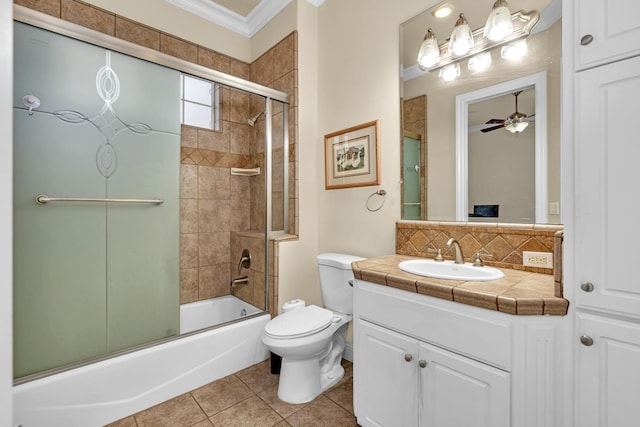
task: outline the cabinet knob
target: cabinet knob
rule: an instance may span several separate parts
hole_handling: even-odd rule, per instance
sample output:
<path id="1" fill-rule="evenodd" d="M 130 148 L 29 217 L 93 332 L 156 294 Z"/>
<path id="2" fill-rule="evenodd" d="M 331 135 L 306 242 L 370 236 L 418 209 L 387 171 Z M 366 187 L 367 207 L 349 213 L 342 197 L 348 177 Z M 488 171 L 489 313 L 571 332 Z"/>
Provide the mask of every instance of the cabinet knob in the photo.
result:
<path id="1" fill-rule="evenodd" d="M 594 289 L 594 285 L 590 282 L 583 282 L 580 286 L 583 291 L 586 292 L 592 292 Z"/>
<path id="2" fill-rule="evenodd" d="M 594 38 L 592 35 L 588 34 L 586 35 L 585 35 L 580 39 L 580 43 L 583 47 L 584 46 L 588 45 L 593 42 Z"/>
<path id="3" fill-rule="evenodd" d="M 404 357 L 405 361 L 410 362 L 412 361 L 413 357 L 411 354 L 405 354 Z"/>
<path id="4" fill-rule="evenodd" d="M 594 345 L 593 344 L 594 342 L 592 338 L 587 335 L 583 335 L 580 337 L 580 341 L 583 345 L 588 346 Z"/>
<path id="5" fill-rule="evenodd" d="M 427 361 L 423 360 L 420 360 L 418 363 L 420 368 L 425 368 L 427 365 Z"/>

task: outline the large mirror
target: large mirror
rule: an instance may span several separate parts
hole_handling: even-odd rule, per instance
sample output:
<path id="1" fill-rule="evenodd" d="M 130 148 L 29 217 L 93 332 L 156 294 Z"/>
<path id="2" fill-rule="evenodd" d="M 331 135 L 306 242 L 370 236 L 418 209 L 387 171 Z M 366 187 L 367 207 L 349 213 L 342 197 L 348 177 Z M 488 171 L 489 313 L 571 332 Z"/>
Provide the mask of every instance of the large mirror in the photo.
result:
<path id="1" fill-rule="evenodd" d="M 539 11 L 540 19 L 526 39 L 527 54 L 518 60 L 503 58 L 501 45 L 490 49 L 491 65 L 483 71 L 471 71 L 468 67 L 469 58 L 459 61 L 460 74 L 455 80 L 444 80 L 438 70 L 428 72 L 420 70 L 416 60 L 420 46 L 428 29 L 432 29 L 440 43 L 446 42 L 460 13 L 464 14 L 472 30 L 484 27 L 494 0 L 455 0 L 446 2 L 455 10 L 449 17 L 438 19 L 432 13 L 445 2 L 435 3 L 433 7 L 402 24 L 400 29 L 402 120 L 402 218 L 419 220 L 530 223 L 560 224 L 560 120 L 561 0 L 508 1 L 511 13 Z M 523 114 L 528 127 L 519 133 L 511 133 L 506 129 L 505 120 L 516 112 Z"/>

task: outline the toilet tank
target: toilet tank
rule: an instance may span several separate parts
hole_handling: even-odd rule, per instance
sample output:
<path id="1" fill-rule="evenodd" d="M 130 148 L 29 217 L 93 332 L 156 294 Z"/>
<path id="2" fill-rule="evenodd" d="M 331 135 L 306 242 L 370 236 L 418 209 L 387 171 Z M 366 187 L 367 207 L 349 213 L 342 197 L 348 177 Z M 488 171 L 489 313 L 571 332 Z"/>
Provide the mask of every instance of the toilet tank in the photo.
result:
<path id="1" fill-rule="evenodd" d="M 319 272 L 323 301 L 325 307 L 330 310 L 346 314 L 353 314 L 353 288 L 349 285 L 348 281 L 354 278 L 351 266 L 352 262 L 366 259 L 361 257 L 352 255 L 336 253 L 324 253 L 317 256 L 317 261 Z"/>

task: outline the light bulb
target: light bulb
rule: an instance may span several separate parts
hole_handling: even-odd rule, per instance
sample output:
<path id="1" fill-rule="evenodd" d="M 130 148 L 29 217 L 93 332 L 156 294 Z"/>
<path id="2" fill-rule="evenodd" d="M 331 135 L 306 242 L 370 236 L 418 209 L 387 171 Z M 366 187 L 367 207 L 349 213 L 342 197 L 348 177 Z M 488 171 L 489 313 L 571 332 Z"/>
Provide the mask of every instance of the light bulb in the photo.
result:
<path id="1" fill-rule="evenodd" d="M 460 68 L 458 63 L 454 63 L 456 64 L 451 64 L 444 67 L 440 69 L 439 76 L 440 77 L 444 79 L 446 81 L 452 81 L 456 79 L 460 74 Z"/>
<path id="2" fill-rule="evenodd" d="M 526 129 L 528 125 L 528 122 L 524 121 L 517 121 L 512 123 L 505 125 L 506 130 L 512 133 L 517 134 L 515 133 L 520 133 Z"/>
<path id="3" fill-rule="evenodd" d="M 440 50 L 438 45 L 437 40 L 431 28 L 429 28 L 422 43 L 420 47 L 418 56 L 417 61 L 421 67 L 428 68 L 436 64 L 440 59 Z"/>
<path id="4" fill-rule="evenodd" d="M 468 65 L 468 69 L 474 72 L 482 71 L 486 69 L 490 66 L 492 62 L 491 53 L 489 52 L 485 52 L 483 53 L 477 54 L 469 58 Z"/>
<path id="5" fill-rule="evenodd" d="M 474 41 L 471 30 L 467 21 L 463 14 L 461 13 L 452 32 L 450 40 L 449 49 L 454 55 L 461 56 L 467 53 L 474 45 Z"/>
<path id="6" fill-rule="evenodd" d="M 501 52 L 501 58 L 509 60 L 516 60 L 520 59 L 526 55 L 528 51 L 528 47 L 525 39 L 521 39 L 511 43 L 502 47 Z"/>
<path id="7" fill-rule="evenodd" d="M 510 11 L 505 0 L 497 0 L 494 5 L 485 24 L 484 37 L 492 41 L 502 41 L 512 32 L 513 28 Z"/>

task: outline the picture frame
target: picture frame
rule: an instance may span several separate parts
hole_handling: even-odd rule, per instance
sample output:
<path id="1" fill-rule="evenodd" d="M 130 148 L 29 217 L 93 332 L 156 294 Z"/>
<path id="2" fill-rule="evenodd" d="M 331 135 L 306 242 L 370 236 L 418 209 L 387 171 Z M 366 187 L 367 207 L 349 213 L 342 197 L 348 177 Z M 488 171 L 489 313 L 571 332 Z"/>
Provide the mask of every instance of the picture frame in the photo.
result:
<path id="1" fill-rule="evenodd" d="M 379 185 L 381 180 L 380 167 L 380 154 L 379 121 L 375 120 L 328 134 L 324 138 L 325 160 L 325 190 L 375 185 Z"/>

